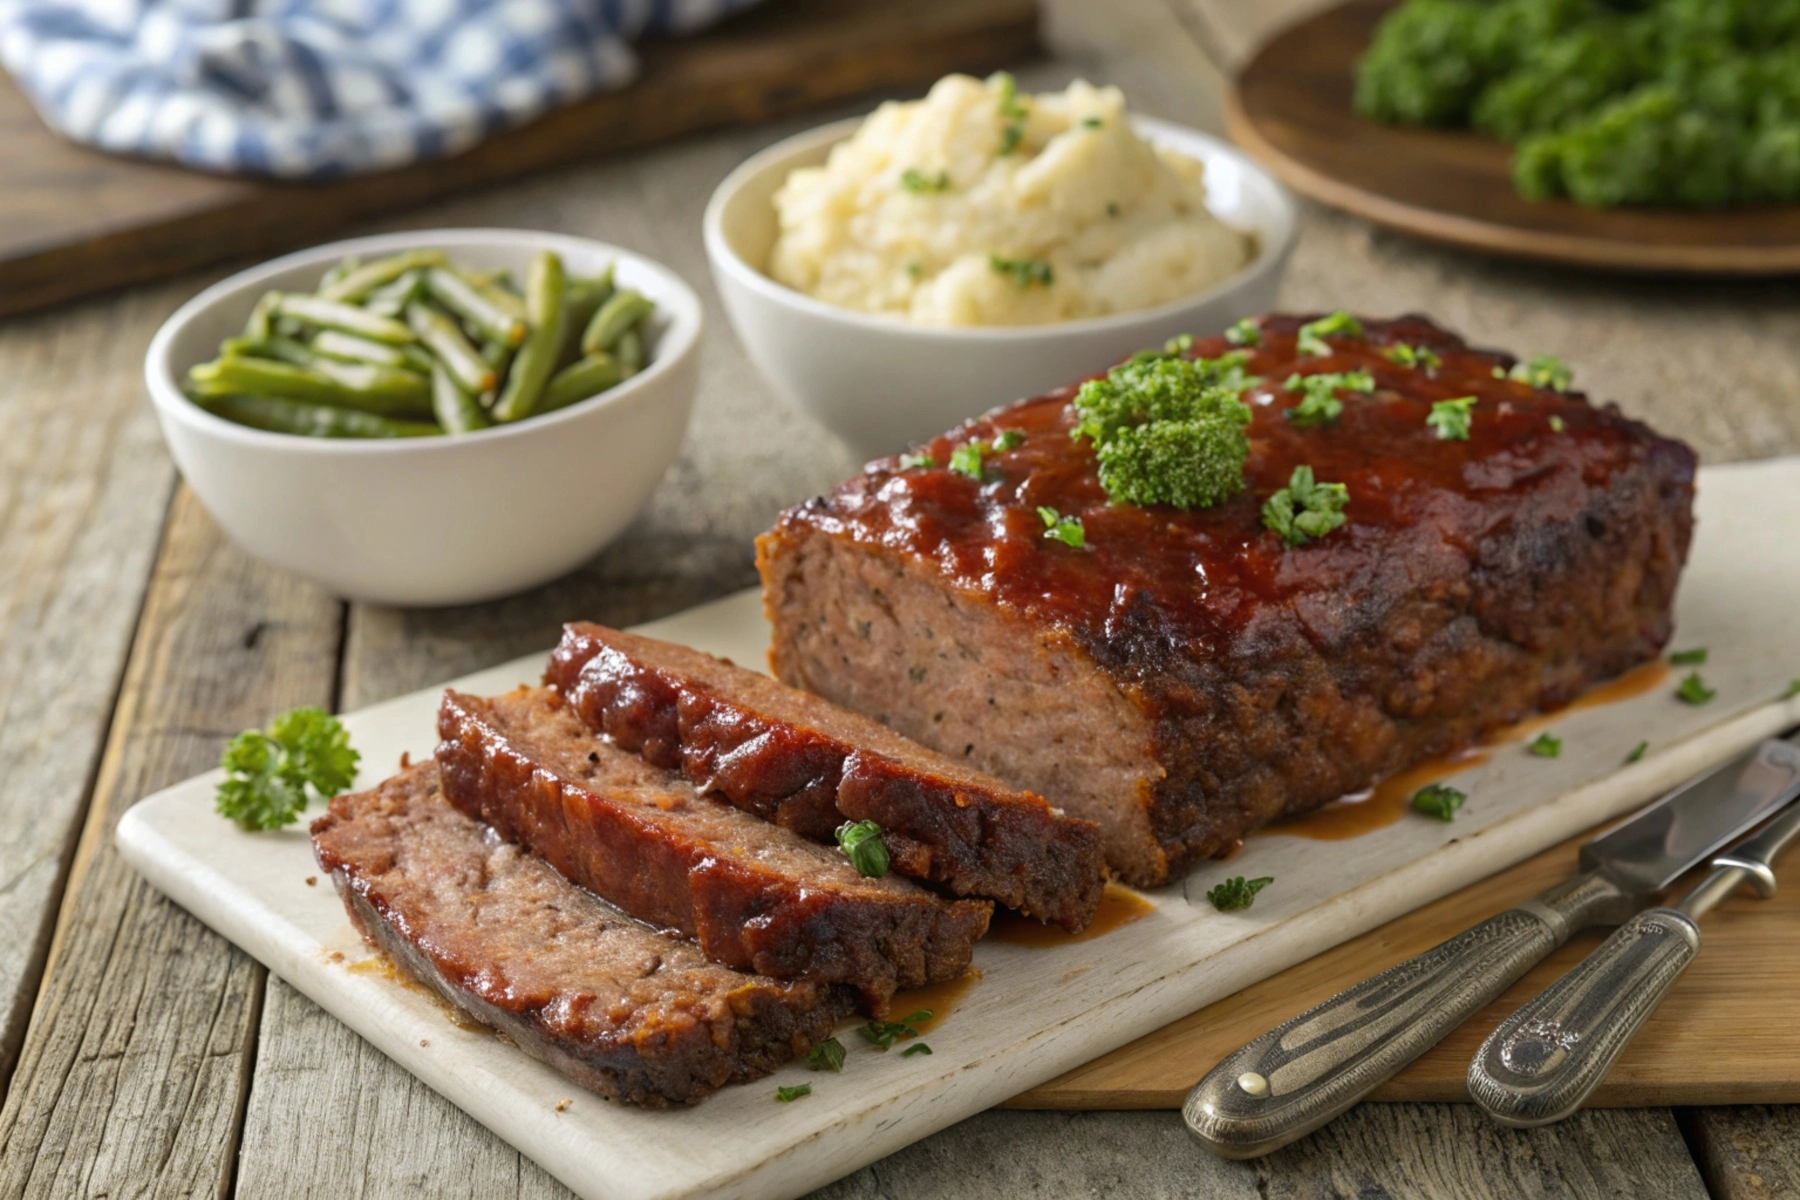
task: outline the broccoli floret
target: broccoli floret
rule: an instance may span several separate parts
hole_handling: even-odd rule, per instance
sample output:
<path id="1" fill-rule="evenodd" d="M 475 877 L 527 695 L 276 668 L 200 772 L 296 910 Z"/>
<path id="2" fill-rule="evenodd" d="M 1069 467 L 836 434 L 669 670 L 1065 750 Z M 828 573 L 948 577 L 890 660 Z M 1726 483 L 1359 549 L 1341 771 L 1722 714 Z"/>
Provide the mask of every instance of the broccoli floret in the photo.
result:
<path id="1" fill-rule="evenodd" d="M 1250 445 L 1243 429 L 1251 417 L 1249 408 L 1234 399 L 1229 402 L 1236 412 L 1224 411 L 1195 419 L 1158 421 L 1117 431 L 1097 451 L 1099 481 L 1114 501 L 1134 505 L 1168 504 L 1187 509 L 1210 507 L 1240 492 L 1244 486 L 1243 472 Z"/>

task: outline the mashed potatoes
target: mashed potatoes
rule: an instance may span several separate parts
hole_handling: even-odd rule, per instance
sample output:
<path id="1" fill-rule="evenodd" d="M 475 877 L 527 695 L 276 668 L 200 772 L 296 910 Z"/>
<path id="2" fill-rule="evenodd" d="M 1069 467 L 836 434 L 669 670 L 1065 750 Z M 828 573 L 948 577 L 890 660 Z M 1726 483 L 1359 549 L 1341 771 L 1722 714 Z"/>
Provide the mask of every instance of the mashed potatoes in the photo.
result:
<path id="1" fill-rule="evenodd" d="M 821 167 L 794 169 L 774 199 L 780 227 L 768 268 L 774 279 L 831 304 L 938 325 L 1025 325 L 1097 316 L 1165 303 L 1212 286 L 1241 268 L 1251 253 L 1247 240 L 1208 212 L 1201 163 L 1142 141 L 1127 123 L 1122 93 L 1076 81 L 1063 94 L 1016 95 L 1010 77 L 940 79 L 923 101 L 883 104 Z"/>

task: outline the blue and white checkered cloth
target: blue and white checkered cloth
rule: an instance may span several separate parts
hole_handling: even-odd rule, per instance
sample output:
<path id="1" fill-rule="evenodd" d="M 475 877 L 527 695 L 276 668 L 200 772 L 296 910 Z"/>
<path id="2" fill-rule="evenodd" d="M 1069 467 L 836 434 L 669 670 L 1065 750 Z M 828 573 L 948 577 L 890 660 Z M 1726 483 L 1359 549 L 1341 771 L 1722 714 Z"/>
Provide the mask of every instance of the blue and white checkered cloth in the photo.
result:
<path id="1" fill-rule="evenodd" d="M 629 84 L 637 67 L 630 43 L 643 34 L 691 32 L 758 0 L 0 0 L 0 58 L 50 126 L 71 139 L 111 152 L 171 159 L 206 170 L 290 177 L 327 177 L 392 167 L 456 152 L 491 134 L 598 91 Z"/>

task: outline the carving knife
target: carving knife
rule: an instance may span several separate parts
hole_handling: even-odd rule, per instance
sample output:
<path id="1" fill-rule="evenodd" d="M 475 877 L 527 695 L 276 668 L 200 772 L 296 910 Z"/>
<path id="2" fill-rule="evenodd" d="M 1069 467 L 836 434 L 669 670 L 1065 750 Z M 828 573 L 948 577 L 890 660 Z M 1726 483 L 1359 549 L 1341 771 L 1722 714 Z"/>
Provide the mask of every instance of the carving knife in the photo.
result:
<path id="1" fill-rule="evenodd" d="M 1562 1120 L 1577 1110 L 1611 1067 L 1612 1063 L 1701 949 L 1698 919 L 1748 881 L 1764 899 L 1775 894 L 1774 862 L 1800 834 L 1800 804 L 1787 809 L 1747 841 L 1712 860 L 1712 873 L 1677 906 L 1654 908 L 1630 918 L 1578 966 L 1515 1012 L 1486 1040 L 1471 1064 L 1467 1083 L 1473 1100 L 1500 1123 L 1522 1129 Z"/>
<path id="2" fill-rule="evenodd" d="M 1443 1038 L 1581 928 L 1624 922 L 1680 875 L 1800 796 L 1800 746 L 1773 738 L 1674 790 L 1580 850 L 1580 875 L 1342 993 L 1272 1030 L 1225 1058 L 1190 1092 L 1182 1111 L 1189 1132 L 1207 1149 L 1226 1158 L 1254 1158 L 1294 1141 L 1335 1118 Z"/>

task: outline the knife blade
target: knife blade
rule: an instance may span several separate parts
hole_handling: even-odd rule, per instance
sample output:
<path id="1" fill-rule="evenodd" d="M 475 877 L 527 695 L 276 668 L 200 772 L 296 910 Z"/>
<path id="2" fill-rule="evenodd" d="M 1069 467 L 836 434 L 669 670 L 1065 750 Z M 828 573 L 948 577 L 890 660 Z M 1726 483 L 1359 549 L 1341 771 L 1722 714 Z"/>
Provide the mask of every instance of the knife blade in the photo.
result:
<path id="1" fill-rule="evenodd" d="M 1261 1036 L 1224 1059 L 1191 1090 L 1182 1110 L 1188 1132 L 1211 1152 L 1227 1158 L 1254 1158 L 1287 1144 L 1329 1122 L 1431 1047 L 1581 928 L 1625 921 L 1680 874 L 1800 795 L 1800 747 L 1773 738 L 1675 789 L 1582 849 L 1582 874 L 1348 990 Z"/>
<path id="2" fill-rule="evenodd" d="M 1800 834 L 1800 806 L 1790 806 L 1749 840 L 1712 860 L 1713 872 L 1674 908 L 1651 908 L 1623 924 L 1584 961 L 1506 1019 L 1483 1044 L 1471 1063 L 1467 1083 L 1473 1100 L 1500 1123 L 1517 1128 L 1536 1127 L 1566 1118 L 1579 1108 L 1702 947 L 1698 920 L 1747 881 L 1766 899 L 1775 893 L 1774 862 Z"/>

